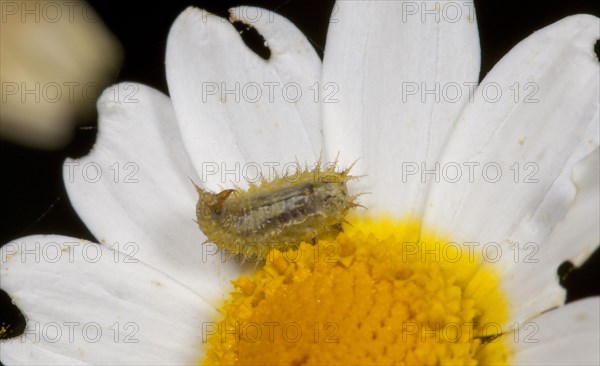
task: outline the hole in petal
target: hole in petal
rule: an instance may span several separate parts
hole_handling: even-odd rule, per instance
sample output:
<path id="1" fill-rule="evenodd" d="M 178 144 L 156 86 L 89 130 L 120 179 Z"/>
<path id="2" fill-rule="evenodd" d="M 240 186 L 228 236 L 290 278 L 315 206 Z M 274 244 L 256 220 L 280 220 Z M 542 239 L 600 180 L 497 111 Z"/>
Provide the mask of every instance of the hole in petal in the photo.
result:
<path id="1" fill-rule="evenodd" d="M 565 261 L 558 267 L 557 272 L 559 279 L 559 283 L 562 287 L 566 289 L 567 288 L 566 284 L 569 277 L 571 273 L 575 268 L 575 266 L 569 261 Z"/>
<path id="2" fill-rule="evenodd" d="M 22 335 L 25 329 L 26 323 L 24 315 L 12 301 L 9 295 L 4 291 L 0 289 L 0 340 L 12 338 Z"/>
<path id="3" fill-rule="evenodd" d="M 597 40 L 594 46 L 594 52 L 596 56 L 597 60 L 600 60 L 600 39 L 598 40 Z"/>
<path id="4" fill-rule="evenodd" d="M 596 280 L 600 275 L 600 249 L 597 249 L 584 264 L 579 267 L 575 267 L 571 262 L 565 262 L 559 266 L 558 272 L 560 283 L 567 291 L 567 303 L 572 302 L 587 297 L 600 295 L 600 287 Z"/>
<path id="5" fill-rule="evenodd" d="M 264 37 L 253 27 L 240 21 L 236 21 L 232 23 L 240 35 L 245 44 L 255 53 L 262 58 L 268 61 L 271 55 L 271 51 L 267 45 Z"/>
<path id="6" fill-rule="evenodd" d="M 97 115 L 94 121 L 89 121 L 90 123 L 84 126 L 77 126 L 72 140 L 70 144 L 66 146 L 64 150 L 67 156 L 75 159 L 88 155 L 95 144 L 97 138 L 98 130 L 97 119 Z"/>

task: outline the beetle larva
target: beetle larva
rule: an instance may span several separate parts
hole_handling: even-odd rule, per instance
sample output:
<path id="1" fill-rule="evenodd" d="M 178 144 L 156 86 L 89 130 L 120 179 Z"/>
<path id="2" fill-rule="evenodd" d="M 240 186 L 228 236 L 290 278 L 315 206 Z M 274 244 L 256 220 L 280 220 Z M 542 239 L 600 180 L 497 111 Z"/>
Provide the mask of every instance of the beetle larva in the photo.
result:
<path id="1" fill-rule="evenodd" d="M 336 172 L 334 166 L 323 168 L 318 164 L 314 170 L 298 169 L 296 173 L 268 182 L 263 179 L 260 185 L 251 184 L 247 191 L 227 189 L 217 193 L 213 193 L 196 186 L 199 196 L 196 211 L 198 225 L 207 237 L 207 242 L 212 242 L 232 254 L 241 254 L 245 258 L 263 259 L 272 248 L 283 249 L 297 245 L 301 242 L 325 237 L 340 231 L 345 216 L 349 209 L 358 205 L 354 201 L 357 196 L 348 196 L 346 182 L 355 177 L 348 175 L 351 167 L 341 172 Z"/>

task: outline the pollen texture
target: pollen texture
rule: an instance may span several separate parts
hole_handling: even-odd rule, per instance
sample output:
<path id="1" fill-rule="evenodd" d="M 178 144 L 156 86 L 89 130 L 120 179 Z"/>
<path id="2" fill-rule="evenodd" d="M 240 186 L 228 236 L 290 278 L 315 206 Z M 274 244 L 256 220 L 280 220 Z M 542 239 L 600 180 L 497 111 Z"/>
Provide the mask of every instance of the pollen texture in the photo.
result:
<path id="1" fill-rule="evenodd" d="M 447 239 L 425 232 L 418 222 L 406 220 L 399 223 L 388 219 L 353 218 L 335 240 L 319 241 L 314 245 L 303 243 L 297 248 L 284 251 L 275 249 L 270 252 L 263 267 L 250 276 L 241 277 L 233 282 L 235 289 L 221 310 L 222 316 L 213 328 L 203 330 L 208 342 L 204 364 L 283 364 L 294 365 L 317 364 L 368 364 L 451 365 L 506 364 L 509 360 L 509 353 L 500 329 L 508 317 L 506 303 L 499 289 L 499 277 L 486 268 L 476 254 Z"/>

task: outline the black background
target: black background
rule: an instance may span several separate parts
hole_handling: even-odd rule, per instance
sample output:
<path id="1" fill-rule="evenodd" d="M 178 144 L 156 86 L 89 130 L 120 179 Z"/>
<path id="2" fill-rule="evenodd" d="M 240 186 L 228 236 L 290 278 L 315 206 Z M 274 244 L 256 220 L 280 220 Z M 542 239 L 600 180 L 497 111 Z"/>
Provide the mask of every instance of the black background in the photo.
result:
<path id="1" fill-rule="evenodd" d="M 239 5 L 250 5 L 263 7 L 287 17 L 305 33 L 321 57 L 325 44 L 327 25 L 334 1 L 302 0 L 260 1 L 215 1 L 211 2 L 185 0 L 132 2 L 94 0 L 90 2 L 108 27 L 122 43 L 125 51 L 125 57 L 122 69 L 115 77 L 114 82 L 131 81 L 143 83 L 168 93 L 164 65 L 164 55 L 169 27 L 180 12 L 192 4 L 226 17 L 228 8 Z M 93 240 L 93 237 L 71 207 L 62 182 L 62 164 L 66 157 L 85 156 L 94 144 L 96 128 L 78 129 L 72 142 L 64 149 L 50 152 L 28 149 L 4 141 L 0 142 L 2 215 L 0 222 L 0 245 L 23 236 L 35 234 L 59 234 Z M 481 78 L 492 68 L 495 63 L 517 43 L 535 31 L 566 16 L 581 13 L 599 15 L 598 6 L 595 1 L 475 1 L 482 52 Z M 559 271 L 568 290 L 568 301 L 580 298 L 600 294 L 600 285 L 597 280 L 600 276 L 600 252 L 596 251 L 590 260 L 582 268 L 572 270 L 568 264 L 563 265 Z M 14 330 L 20 318 L 11 310 L 8 299 L 1 293 L 0 322 L 12 323 Z M 95 116 L 80 122 L 84 126 L 96 126 Z"/>

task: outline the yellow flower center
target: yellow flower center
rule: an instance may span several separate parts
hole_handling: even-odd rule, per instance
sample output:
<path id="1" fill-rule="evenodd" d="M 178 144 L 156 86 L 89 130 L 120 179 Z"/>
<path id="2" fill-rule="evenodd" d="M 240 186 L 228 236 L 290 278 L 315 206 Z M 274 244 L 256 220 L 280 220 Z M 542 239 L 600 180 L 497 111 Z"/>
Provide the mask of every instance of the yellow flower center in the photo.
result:
<path id="1" fill-rule="evenodd" d="M 354 218 L 334 240 L 320 240 L 315 245 L 304 243 L 294 250 L 272 250 L 263 268 L 248 277 L 241 277 L 233 282 L 235 290 L 221 309 L 224 317 L 211 328 L 205 364 L 284 364 L 293 365 L 316 364 L 379 364 L 446 365 L 507 364 L 509 351 L 499 331 L 508 317 L 506 302 L 499 289 L 499 277 L 483 266 L 477 253 L 449 240 L 423 230 L 419 222 L 405 220 L 400 223 L 387 219 Z"/>

